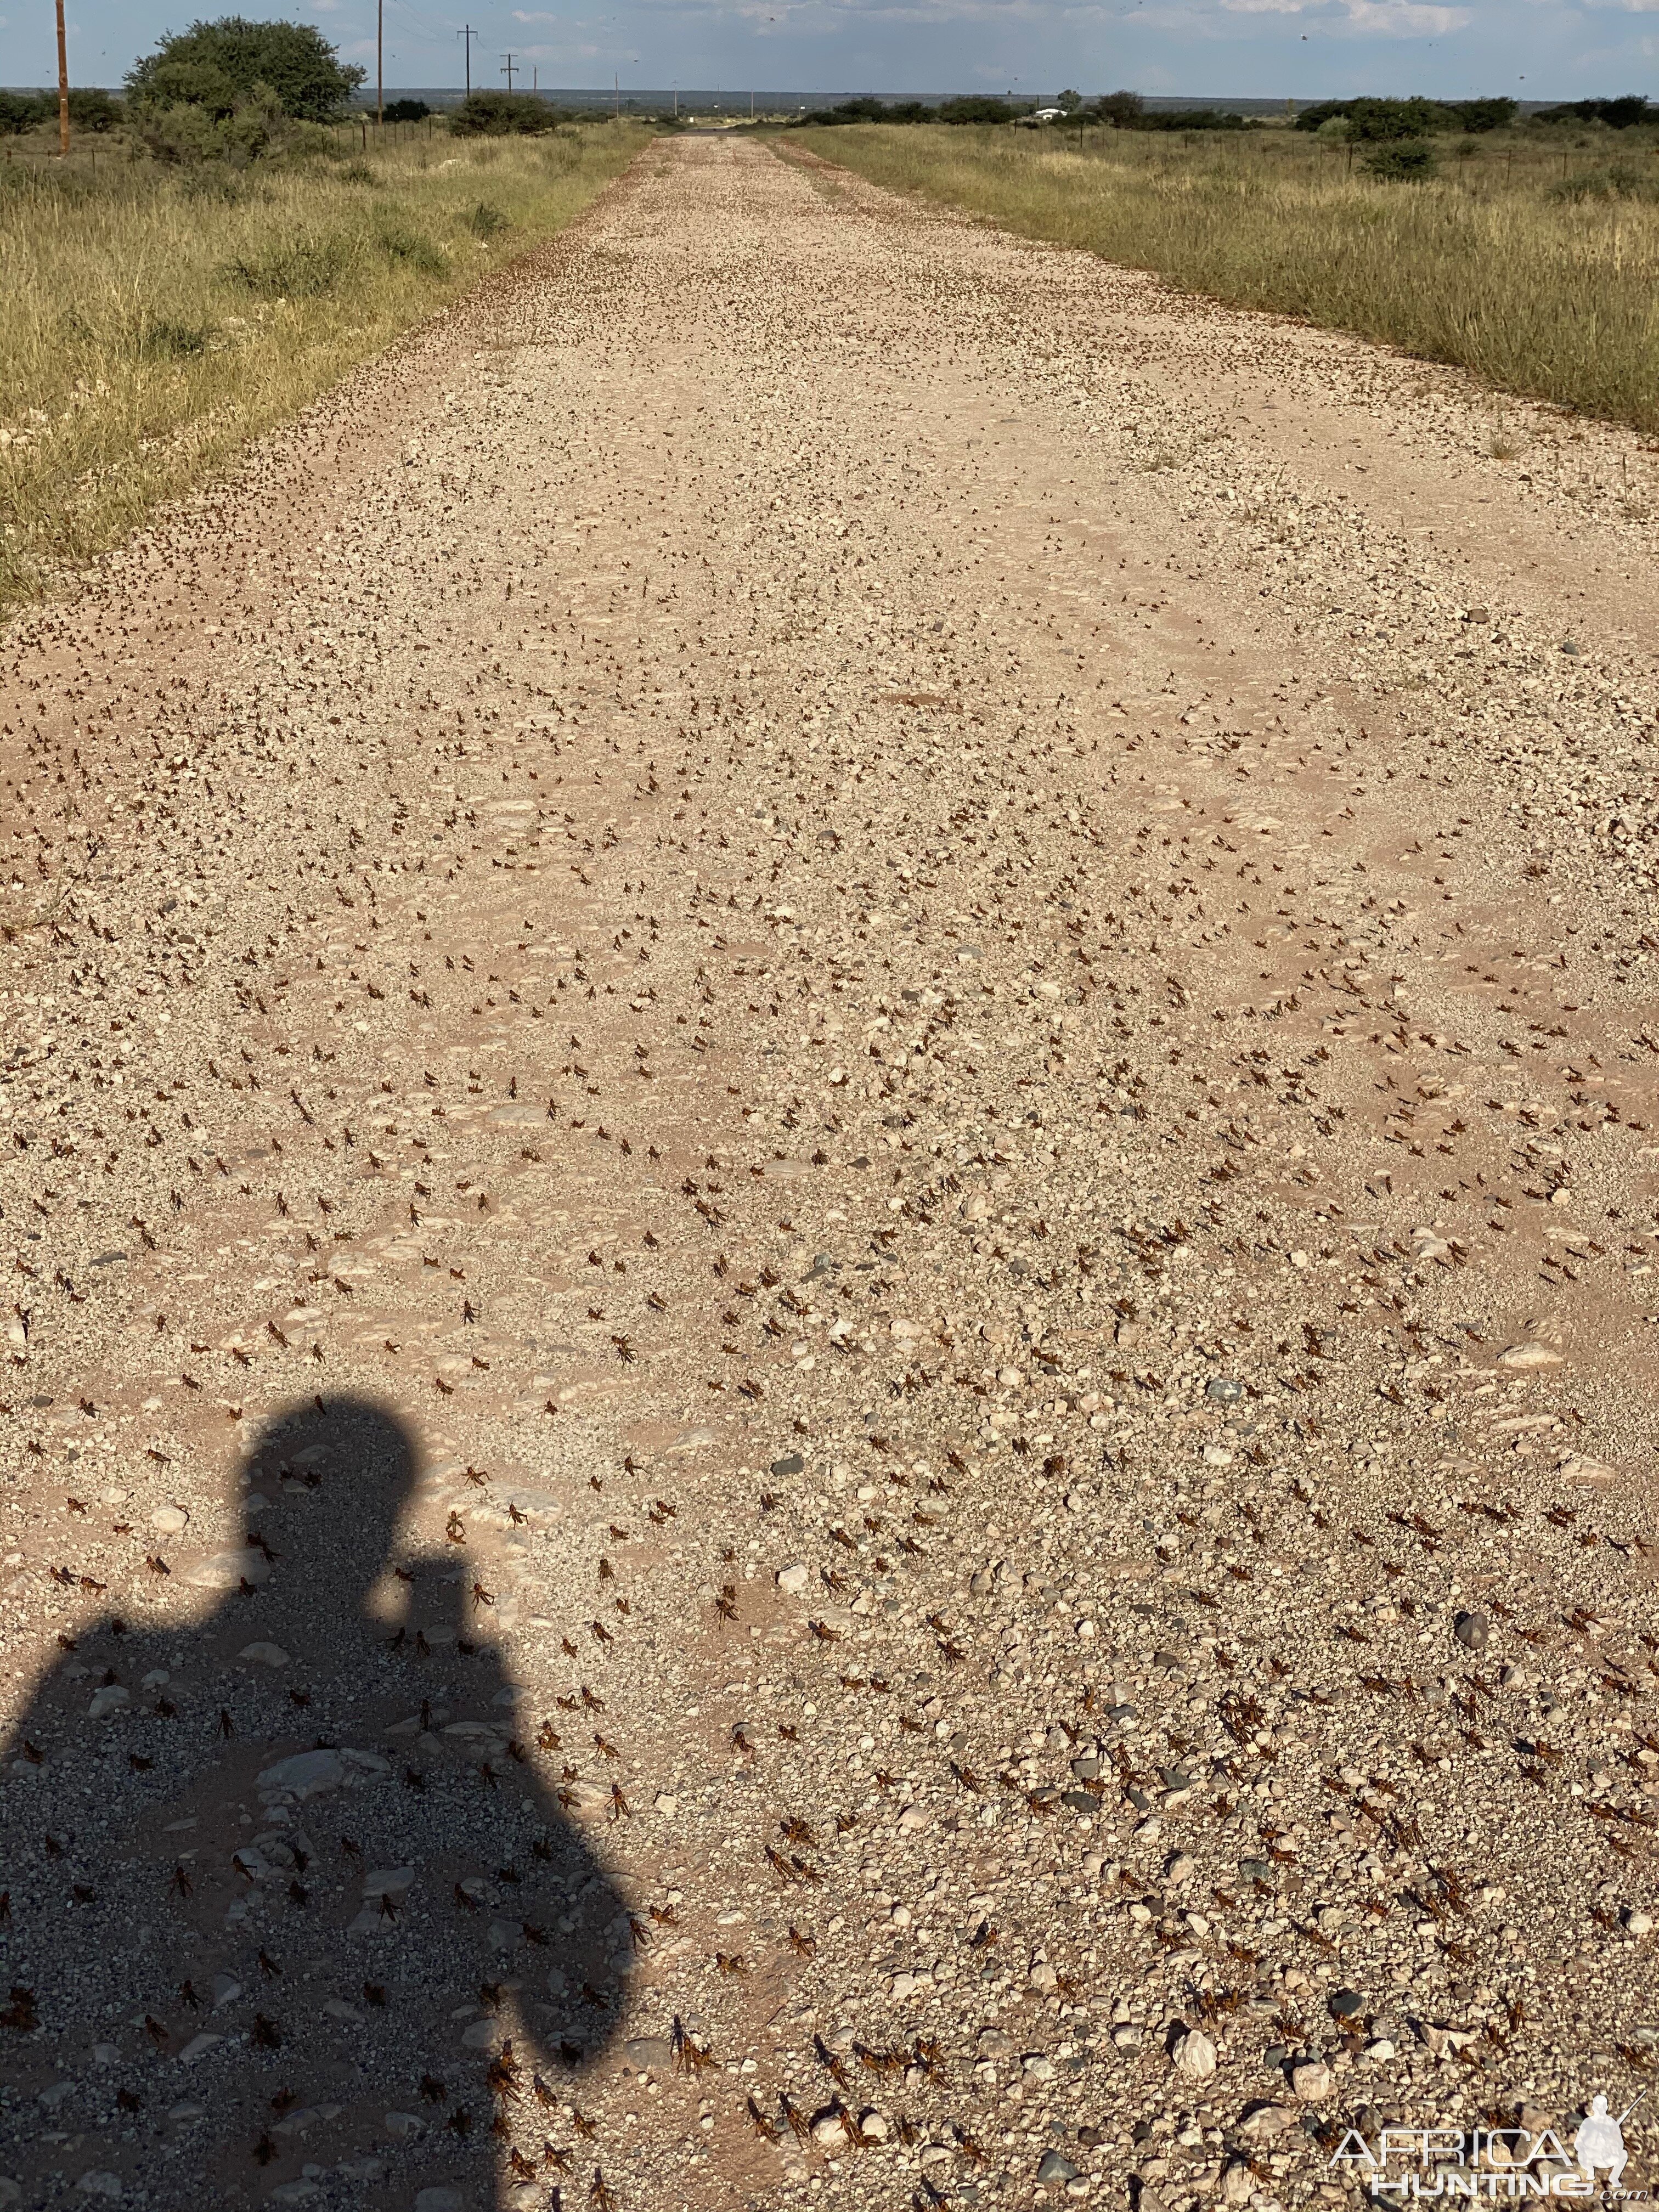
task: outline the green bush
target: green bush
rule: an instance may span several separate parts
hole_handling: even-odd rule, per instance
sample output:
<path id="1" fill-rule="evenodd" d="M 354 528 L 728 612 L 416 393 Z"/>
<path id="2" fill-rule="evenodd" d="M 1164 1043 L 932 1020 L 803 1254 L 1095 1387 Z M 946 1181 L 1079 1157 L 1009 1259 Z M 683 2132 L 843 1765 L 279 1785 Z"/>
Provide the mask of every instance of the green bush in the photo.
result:
<path id="1" fill-rule="evenodd" d="M 872 96 L 860 96 L 825 110 L 815 111 L 793 118 L 795 126 L 820 125 L 831 126 L 865 122 L 893 123 L 924 122 L 936 119 L 936 112 L 920 101 L 884 102 Z"/>
<path id="2" fill-rule="evenodd" d="M 1382 143 L 1459 131 L 1480 134 L 1511 125 L 1518 112 L 1518 103 L 1506 96 L 1441 103 L 1414 96 L 1408 99 L 1362 98 L 1321 102 L 1300 111 L 1293 125 L 1298 131 L 1316 132 L 1339 123 L 1346 126 L 1346 135 L 1364 143 Z"/>
<path id="3" fill-rule="evenodd" d="M 228 275 L 258 296 L 274 299 L 317 297 L 333 291 L 356 257 L 349 241 L 337 234 L 317 237 L 295 237 L 276 243 L 259 256 L 237 256 L 228 265 Z"/>
<path id="4" fill-rule="evenodd" d="M 44 123 L 56 112 L 56 100 L 43 93 L 0 91 L 0 136 L 20 136 Z"/>
<path id="5" fill-rule="evenodd" d="M 1422 141 L 1395 140 L 1379 145 L 1365 164 L 1369 173 L 1380 179 L 1399 181 L 1417 181 L 1430 178 L 1437 173 L 1438 160 L 1435 149 Z"/>
<path id="6" fill-rule="evenodd" d="M 1576 122 L 1598 123 L 1613 129 L 1625 129 L 1655 120 L 1659 112 L 1650 107 L 1645 96 L 1627 95 L 1612 99 L 1589 99 L 1558 106 L 1538 112 L 1532 119 L 1538 124 L 1553 125 Z"/>
<path id="7" fill-rule="evenodd" d="M 391 123 L 416 122 L 428 118 L 434 112 L 428 104 L 418 99 L 400 98 L 385 105 L 383 112 L 384 121 Z"/>
<path id="8" fill-rule="evenodd" d="M 74 129 L 99 135 L 108 132 L 123 120 L 124 105 L 106 90 L 96 88 L 71 88 L 68 96 L 70 119 Z"/>
<path id="9" fill-rule="evenodd" d="M 1121 89 L 1099 98 L 1094 104 L 1091 112 L 1097 120 L 1120 127 L 1132 127 L 1145 112 L 1145 103 L 1141 94 Z"/>
<path id="10" fill-rule="evenodd" d="M 1383 144 L 1419 140 L 1442 125 L 1443 111 L 1422 97 L 1400 100 L 1365 98 L 1348 102 L 1347 118 L 1352 136 L 1363 143 Z"/>
<path id="11" fill-rule="evenodd" d="M 186 199 L 204 204 L 233 206 L 245 205 L 256 198 L 256 188 L 244 169 L 229 167 L 222 163 L 216 162 L 188 167 L 179 179 L 179 190 Z"/>
<path id="12" fill-rule="evenodd" d="M 1144 112 L 1138 118 L 1123 127 L 1147 132 L 1239 131 L 1250 127 L 1243 117 L 1221 109 L 1187 109 L 1169 111 L 1152 110 Z"/>
<path id="13" fill-rule="evenodd" d="M 1511 97 L 1496 97 L 1451 102 L 1449 108 L 1459 128 L 1468 132 L 1480 134 L 1506 127 L 1514 122 L 1518 112 L 1518 102 Z"/>
<path id="14" fill-rule="evenodd" d="M 468 218 L 469 227 L 479 237 L 486 240 L 494 237 L 509 227 L 508 217 L 498 208 L 489 202 L 480 202 Z"/>
<path id="15" fill-rule="evenodd" d="M 179 360 L 195 357 L 205 352 L 210 333 L 205 325 L 167 319 L 149 319 L 140 333 L 137 349 L 142 357 L 153 360 Z"/>
<path id="16" fill-rule="evenodd" d="M 1121 89 L 1097 100 L 1091 107 L 1076 109 L 1069 118 L 1078 122 L 1103 122 L 1119 129 L 1152 132 L 1177 132 L 1191 131 L 1237 131 L 1248 127 L 1243 116 L 1216 109 L 1149 110 L 1140 94 Z"/>
<path id="17" fill-rule="evenodd" d="M 403 222 L 389 218 L 382 220 L 375 232 L 376 244 L 390 260 L 410 265 L 427 276 L 441 276 L 448 273 L 448 259 L 424 234 Z"/>
<path id="18" fill-rule="evenodd" d="M 451 135 L 496 137 L 542 134 L 555 129 L 564 118 L 562 113 L 536 94 L 480 90 L 469 95 L 449 116 Z"/>
<path id="19" fill-rule="evenodd" d="M 1659 179 L 1647 177 L 1629 163 L 1613 162 L 1604 169 L 1582 172 L 1558 181 L 1550 187 L 1550 198 L 1574 204 L 1592 202 L 1650 201 L 1659 198 Z"/>
<path id="20" fill-rule="evenodd" d="M 140 141 L 159 161 L 185 166 L 215 161 L 242 165 L 292 148 L 295 140 L 292 128 L 273 106 L 248 103 L 221 113 L 204 101 L 181 101 L 162 106 L 139 103 L 134 109 L 134 130 Z"/>
<path id="21" fill-rule="evenodd" d="M 181 57 L 159 59 L 149 71 L 142 88 L 134 87 L 133 101 L 141 114 L 179 106 L 197 107 L 213 118 L 227 118 L 234 112 L 240 98 L 237 84 L 228 73 L 211 60 Z"/>
<path id="22" fill-rule="evenodd" d="M 337 117 L 367 74 L 362 67 L 341 64 L 336 52 L 313 26 L 281 21 L 252 21 L 235 15 L 193 24 L 187 32 L 167 36 L 155 51 L 136 64 L 125 81 L 135 104 L 202 105 L 228 115 L 242 101 L 271 102 L 284 116 L 321 123 Z"/>
<path id="23" fill-rule="evenodd" d="M 934 119 L 950 125 L 976 125 L 1009 123 L 1013 119 L 1014 111 L 1006 100 L 994 96 L 969 95 L 945 100 L 938 107 Z"/>

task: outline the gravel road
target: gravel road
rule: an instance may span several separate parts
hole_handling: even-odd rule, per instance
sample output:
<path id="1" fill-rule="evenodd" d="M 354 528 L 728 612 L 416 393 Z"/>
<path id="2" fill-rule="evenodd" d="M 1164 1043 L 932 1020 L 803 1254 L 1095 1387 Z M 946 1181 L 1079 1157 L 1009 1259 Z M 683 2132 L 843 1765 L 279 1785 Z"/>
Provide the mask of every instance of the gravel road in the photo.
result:
<path id="1" fill-rule="evenodd" d="M 454 2208 L 1099 2203 L 1280 2207 L 1355 2192 L 1352 2129 L 1517 2127 L 1487 2164 L 1571 2140 L 1593 2093 L 1620 2113 L 1652 2077 L 1659 1705 L 1652 1419 L 1657 1344 L 1652 453 L 1627 434 L 1490 398 L 1456 374 L 1165 293 L 1148 279 L 906 205 L 800 155 L 705 138 L 653 146 L 590 216 L 0 641 L 0 1220 L 6 1749 L 0 1758 L 0 2203 Z M 1651 2180 L 1649 2106 L 1627 2123 L 1628 2184 Z"/>

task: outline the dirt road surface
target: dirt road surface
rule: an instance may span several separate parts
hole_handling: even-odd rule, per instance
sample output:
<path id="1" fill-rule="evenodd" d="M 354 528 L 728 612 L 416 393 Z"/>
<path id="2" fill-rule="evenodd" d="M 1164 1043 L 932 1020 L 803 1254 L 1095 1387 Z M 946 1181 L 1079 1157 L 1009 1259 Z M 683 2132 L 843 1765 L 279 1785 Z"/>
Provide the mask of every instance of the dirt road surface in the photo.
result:
<path id="1" fill-rule="evenodd" d="M 370 372 L 215 492 L 6 633 L 0 719 L 4 1758 L 3 2201 L 31 2204 L 673 2207 L 1135 2203 L 1160 2212 L 1346 2197 L 1383 2123 L 1573 2131 L 1595 2092 L 1621 2112 L 1651 2076 L 1659 1730 L 1651 1425 L 1656 1335 L 1651 457 L 1625 434 L 1491 402 L 1463 380 L 911 208 L 805 160 L 705 139 L 653 147 L 578 230 Z M 1628 2183 L 1650 2180 L 1647 2108 L 1627 2123 Z"/>

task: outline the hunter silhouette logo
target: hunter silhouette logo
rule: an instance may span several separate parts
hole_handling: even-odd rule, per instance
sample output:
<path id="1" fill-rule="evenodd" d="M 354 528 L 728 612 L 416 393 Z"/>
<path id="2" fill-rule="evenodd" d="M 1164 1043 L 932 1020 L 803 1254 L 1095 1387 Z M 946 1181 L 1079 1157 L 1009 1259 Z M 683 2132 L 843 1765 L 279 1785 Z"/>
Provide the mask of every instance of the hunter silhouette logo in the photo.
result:
<path id="1" fill-rule="evenodd" d="M 1582 2175 L 1592 2181 L 1596 2169 L 1607 2169 L 1608 2189 L 1619 2192 L 1627 2155 L 1622 2132 L 1623 2124 L 1647 2094 L 1644 2089 L 1616 2118 L 1609 2115 L 1606 2094 L 1597 2094 L 1592 2098 L 1589 2109 L 1574 2139 L 1574 2155 Z"/>
<path id="2" fill-rule="evenodd" d="M 1623 2127 L 1648 2093 L 1644 2090 L 1615 2117 L 1604 2094 L 1595 2094 L 1568 2148 L 1556 2129 L 1419 2127 L 1401 2125 L 1382 2129 L 1371 2144 L 1356 2130 L 1349 2130 L 1332 2158 L 1332 2166 L 1357 2166 L 1373 2196 L 1386 2202 L 1456 2199 L 1588 2198 L 1597 2193 L 1597 2174 L 1606 2174 L 1605 2194 L 1626 2200 L 1648 2195 L 1622 2185 L 1628 2157 Z"/>

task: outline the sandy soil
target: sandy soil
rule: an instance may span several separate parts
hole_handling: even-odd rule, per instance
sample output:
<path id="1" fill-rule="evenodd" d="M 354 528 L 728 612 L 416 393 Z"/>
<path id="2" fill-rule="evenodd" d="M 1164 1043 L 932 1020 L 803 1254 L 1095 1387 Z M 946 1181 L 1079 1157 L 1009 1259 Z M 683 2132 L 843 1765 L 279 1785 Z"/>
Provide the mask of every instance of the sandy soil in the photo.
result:
<path id="1" fill-rule="evenodd" d="M 1284 2206 L 1358 2186 L 1344 2130 L 1519 2126 L 1568 2144 L 1593 2093 L 1628 2106 L 1655 2065 L 1654 1184 L 1652 458 L 1629 437 L 1491 400 L 1463 380 L 915 210 L 811 161 L 708 139 L 654 147 L 588 218 L 0 642 L 5 1747 L 0 2202 L 453 2207 L 1102 2203 Z M 1648 2108 L 1627 2124 L 1628 2184 L 1650 2180 Z"/>

